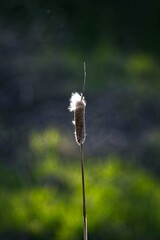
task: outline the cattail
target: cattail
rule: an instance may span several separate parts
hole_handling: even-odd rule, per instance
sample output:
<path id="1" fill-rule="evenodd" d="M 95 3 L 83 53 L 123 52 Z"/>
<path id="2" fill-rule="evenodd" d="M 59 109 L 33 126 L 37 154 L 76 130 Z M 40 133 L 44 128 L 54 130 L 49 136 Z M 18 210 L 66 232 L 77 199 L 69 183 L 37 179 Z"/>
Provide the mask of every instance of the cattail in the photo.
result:
<path id="1" fill-rule="evenodd" d="M 71 94 L 70 102 L 69 111 L 74 111 L 74 118 L 73 123 L 75 126 L 75 138 L 78 145 L 80 145 L 84 143 L 86 137 L 85 126 L 85 111 L 86 103 L 83 95 L 76 92 Z"/>
<path id="2" fill-rule="evenodd" d="M 74 120 L 72 121 L 75 127 L 75 138 L 77 143 L 80 147 L 80 151 L 81 155 L 80 160 L 81 158 L 81 164 L 82 182 L 82 191 L 83 211 L 83 226 L 84 240 L 86 240 L 88 239 L 87 228 L 87 219 L 86 206 L 85 187 L 84 167 L 83 149 L 83 145 L 85 141 L 86 136 L 85 125 L 85 110 L 86 104 L 84 96 L 84 92 L 86 79 L 86 67 L 84 62 L 84 76 L 83 93 L 80 94 L 76 92 L 74 93 L 72 93 L 70 100 L 70 104 L 69 108 L 68 108 L 70 112 L 74 111 Z"/>

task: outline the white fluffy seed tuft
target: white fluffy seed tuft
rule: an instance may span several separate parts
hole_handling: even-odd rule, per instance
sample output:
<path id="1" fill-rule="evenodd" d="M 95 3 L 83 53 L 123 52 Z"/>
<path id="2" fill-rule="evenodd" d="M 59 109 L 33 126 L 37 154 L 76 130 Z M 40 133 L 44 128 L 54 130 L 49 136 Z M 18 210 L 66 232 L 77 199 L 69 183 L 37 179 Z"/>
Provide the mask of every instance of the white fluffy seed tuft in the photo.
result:
<path id="1" fill-rule="evenodd" d="M 83 95 L 76 92 L 75 92 L 73 93 L 72 94 L 70 100 L 70 104 L 69 108 L 68 108 L 70 112 L 75 111 L 77 107 L 77 103 L 81 101 L 83 102 L 84 106 L 86 106 L 86 101 L 85 103 L 84 97 L 81 96 Z"/>

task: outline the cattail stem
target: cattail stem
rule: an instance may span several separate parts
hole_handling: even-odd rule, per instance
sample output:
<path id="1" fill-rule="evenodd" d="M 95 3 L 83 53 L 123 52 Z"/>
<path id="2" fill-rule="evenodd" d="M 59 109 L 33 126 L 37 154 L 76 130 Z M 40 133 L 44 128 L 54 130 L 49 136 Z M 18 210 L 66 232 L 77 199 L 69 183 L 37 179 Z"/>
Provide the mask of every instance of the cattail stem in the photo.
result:
<path id="1" fill-rule="evenodd" d="M 83 209 L 83 228 L 84 240 L 87 240 L 88 239 L 87 226 L 87 220 L 86 205 L 85 189 L 85 182 L 84 169 L 84 165 L 83 150 L 83 145 L 81 142 L 80 147 L 81 162 L 81 166 L 82 180 L 82 193 Z"/>

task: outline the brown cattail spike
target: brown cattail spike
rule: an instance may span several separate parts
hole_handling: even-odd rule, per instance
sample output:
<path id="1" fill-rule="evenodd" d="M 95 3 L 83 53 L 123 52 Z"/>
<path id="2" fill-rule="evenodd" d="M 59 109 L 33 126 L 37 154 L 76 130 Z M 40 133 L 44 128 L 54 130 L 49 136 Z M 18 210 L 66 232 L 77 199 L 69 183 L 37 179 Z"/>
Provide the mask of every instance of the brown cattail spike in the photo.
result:
<path id="1" fill-rule="evenodd" d="M 83 144 L 85 140 L 86 135 L 85 128 L 85 111 L 86 103 L 84 99 L 84 96 L 80 95 L 80 94 L 76 92 L 71 94 L 73 95 L 71 96 L 69 109 L 70 111 L 74 111 L 74 119 L 73 123 L 75 126 L 75 138 L 78 145 Z"/>
<path id="2" fill-rule="evenodd" d="M 78 101 L 76 104 L 76 111 L 75 109 L 74 114 L 75 130 L 75 135 L 76 141 L 79 145 L 84 143 L 86 135 L 85 130 L 85 105 L 83 99 L 82 101 Z"/>

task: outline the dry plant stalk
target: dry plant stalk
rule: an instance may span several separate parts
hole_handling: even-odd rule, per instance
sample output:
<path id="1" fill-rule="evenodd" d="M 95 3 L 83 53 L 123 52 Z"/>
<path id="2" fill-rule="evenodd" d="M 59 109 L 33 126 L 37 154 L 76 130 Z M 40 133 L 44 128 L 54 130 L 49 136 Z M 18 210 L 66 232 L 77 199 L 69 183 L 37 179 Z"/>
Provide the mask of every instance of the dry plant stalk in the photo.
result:
<path id="1" fill-rule="evenodd" d="M 85 122 L 85 110 L 86 104 L 84 96 L 83 96 L 85 84 L 86 78 L 86 71 L 85 62 L 84 65 L 84 78 L 83 93 L 81 94 L 80 94 L 76 92 L 71 94 L 70 102 L 69 111 L 74 112 L 74 118 L 73 123 L 75 127 L 75 138 L 77 143 L 80 147 L 81 159 L 81 163 L 82 181 L 82 189 L 83 207 L 83 224 L 84 240 L 86 240 L 88 239 L 87 228 L 87 221 L 86 206 L 85 187 L 84 168 L 83 146 L 86 137 Z"/>

